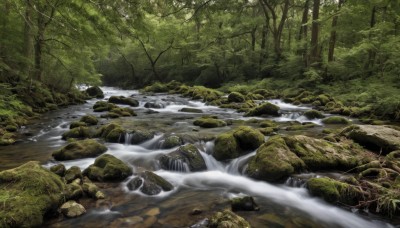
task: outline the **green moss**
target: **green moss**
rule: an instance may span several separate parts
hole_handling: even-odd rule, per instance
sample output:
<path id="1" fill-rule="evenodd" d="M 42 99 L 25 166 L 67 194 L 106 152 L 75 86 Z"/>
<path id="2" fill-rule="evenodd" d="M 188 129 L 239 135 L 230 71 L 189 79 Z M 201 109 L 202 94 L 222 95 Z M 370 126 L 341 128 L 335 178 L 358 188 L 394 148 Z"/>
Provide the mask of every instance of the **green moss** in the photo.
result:
<path id="1" fill-rule="evenodd" d="M 85 169 L 83 173 L 91 180 L 106 181 L 121 181 L 125 179 L 132 174 L 132 169 L 123 162 L 115 157 L 109 154 L 104 154 L 96 159 L 94 164 Z"/>
<path id="2" fill-rule="evenodd" d="M 103 145 L 92 139 L 87 139 L 85 140 L 73 142 L 67 145 L 56 151 L 52 154 L 55 159 L 63 161 L 64 160 L 69 160 L 85 158 L 91 157 L 95 157 L 104 152 L 108 149 Z"/>
<path id="3" fill-rule="evenodd" d="M 234 137 L 232 133 L 225 133 L 218 135 L 215 141 L 215 145 L 213 155 L 217 160 L 223 160 L 236 158 L 239 156 L 240 152 L 240 148 L 235 137 Z"/>
<path id="4" fill-rule="evenodd" d="M 279 112 L 280 108 L 277 106 L 268 102 L 266 102 L 252 109 L 244 115 L 247 116 L 259 116 L 266 115 L 279 116 Z"/>
<path id="5" fill-rule="evenodd" d="M 196 126 L 199 126 L 203 128 L 211 128 L 222 127 L 227 125 L 225 121 L 213 118 L 202 117 L 196 120 L 195 120 L 193 124 Z"/>
<path id="6" fill-rule="evenodd" d="M 87 116 L 83 116 L 80 120 L 80 122 L 86 123 L 88 125 L 96 125 L 98 122 L 98 118 L 97 120 L 96 116 L 92 115 L 85 115 Z"/>
<path id="7" fill-rule="evenodd" d="M 109 111 L 113 109 L 113 108 L 117 108 L 119 107 L 114 104 L 103 101 L 98 101 L 94 104 L 93 108 L 95 113 L 96 112 L 100 112 Z"/>
<path id="8" fill-rule="evenodd" d="M 85 127 L 88 125 L 84 122 L 77 121 L 73 122 L 70 124 L 70 129 L 81 127 Z"/>
<path id="9" fill-rule="evenodd" d="M 324 105 L 328 103 L 329 101 L 330 103 L 330 98 L 326 95 L 324 94 L 319 95 L 317 96 L 317 100 L 319 101 L 321 105 Z"/>
<path id="10" fill-rule="evenodd" d="M 86 93 L 91 97 L 100 98 L 104 98 L 104 94 L 102 90 L 97 86 L 93 86 L 95 87 L 91 87 L 86 90 Z"/>
<path id="11" fill-rule="evenodd" d="M 108 101 L 108 102 L 116 104 L 120 104 L 127 105 L 134 107 L 135 107 L 139 106 L 139 102 L 136 100 L 132 98 L 128 98 L 123 96 L 111 96 Z"/>
<path id="12" fill-rule="evenodd" d="M 4 171 L 0 172 L 0 204 L 3 209 L 1 214 L 0 212 L 0 227 L 38 227 L 42 225 L 44 215 L 48 212 L 56 210 L 63 201 L 64 197 L 63 191 L 67 188 L 59 176 L 41 167 L 38 162 L 29 162 L 14 169 Z"/>
<path id="13" fill-rule="evenodd" d="M 279 128 L 267 127 L 266 128 L 262 128 L 258 129 L 262 134 L 266 136 L 270 136 L 274 134 L 275 134 L 275 133 L 278 129 Z"/>
<path id="14" fill-rule="evenodd" d="M 229 94 L 228 97 L 228 102 L 244 102 L 245 100 L 245 99 L 244 95 L 238 92 L 233 92 Z"/>
<path id="15" fill-rule="evenodd" d="M 228 227 L 247 228 L 251 228 L 251 225 L 243 218 L 232 212 L 228 210 L 223 210 L 225 211 L 215 213 L 210 219 L 209 222 L 209 227 L 214 227 L 219 228 Z"/>
<path id="16" fill-rule="evenodd" d="M 259 126 L 264 128 L 269 127 L 276 127 L 277 125 L 278 124 L 274 121 L 270 120 L 263 120 L 259 125 Z"/>
<path id="17" fill-rule="evenodd" d="M 324 115 L 320 112 L 316 110 L 308 110 L 310 111 L 306 111 L 303 115 L 305 116 L 309 119 L 319 119 L 324 118 Z"/>
<path id="18" fill-rule="evenodd" d="M 195 113 L 202 113 L 204 112 L 200 109 L 190 108 L 183 108 L 178 111 L 182 112 Z"/>
<path id="19" fill-rule="evenodd" d="M 179 146 L 183 144 L 183 140 L 178 136 L 174 135 L 169 135 L 171 136 L 166 137 L 163 142 L 161 146 L 162 149 L 168 149 Z"/>
<path id="20" fill-rule="evenodd" d="M 81 127 L 83 126 L 75 128 L 74 128 L 62 134 L 62 139 L 66 140 L 72 138 L 81 138 L 79 139 L 90 138 L 91 136 L 91 134 L 88 127 Z"/>
<path id="21" fill-rule="evenodd" d="M 305 130 L 311 128 L 313 128 L 318 125 L 314 124 L 315 123 L 304 123 L 302 124 L 296 124 L 286 127 L 287 132 L 288 131 L 292 131 Z"/>
<path id="22" fill-rule="evenodd" d="M 238 142 L 239 145 L 241 149 L 246 150 L 254 150 L 264 143 L 264 135 L 260 132 L 257 130 L 247 126 L 240 126 L 233 131 L 233 135 Z"/>
<path id="23" fill-rule="evenodd" d="M 323 123 L 326 124 L 341 124 L 346 125 L 350 123 L 351 122 L 347 119 L 343 117 L 337 116 L 330 116 L 332 117 L 328 117 L 322 120 Z"/>

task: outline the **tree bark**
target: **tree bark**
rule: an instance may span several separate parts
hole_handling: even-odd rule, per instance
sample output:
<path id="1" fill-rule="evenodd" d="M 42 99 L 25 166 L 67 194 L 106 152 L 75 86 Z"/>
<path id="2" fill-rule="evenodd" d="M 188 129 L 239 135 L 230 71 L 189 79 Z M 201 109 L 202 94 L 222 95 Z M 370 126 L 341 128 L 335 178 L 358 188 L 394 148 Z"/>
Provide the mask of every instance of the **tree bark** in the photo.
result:
<path id="1" fill-rule="evenodd" d="M 365 70 L 369 70 L 370 68 L 374 66 L 375 59 L 376 53 L 373 49 L 369 49 L 368 52 L 368 56 L 367 61 L 365 65 Z M 370 27 L 371 29 L 375 26 L 376 22 L 376 6 L 374 6 L 371 13 Z M 373 38 L 372 37 L 372 33 L 369 34 L 369 39 Z"/>
<path id="2" fill-rule="evenodd" d="M 303 42 L 303 44 L 301 48 L 299 49 L 298 54 L 301 55 L 304 63 L 304 67 L 306 67 L 307 68 L 309 64 L 308 57 L 308 39 L 307 41 L 308 35 L 308 27 L 307 22 L 308 24 L 309 5 L 310 0 L 306 0 L 304 6 L 300 30 L 298 38 L 298 40 Z"/>
<path id="3" fill-rule="evenodd" d="M 25 61 L 24 65 L 23 70 L 24 75 L 29 78 L 31 75 L 31 62 L 33 58 L 34 44 L 34 37 L 32 33 L 33 27 L 32 19 L 33 11 L 32 4 L 32 0 L 26 0 L 25 16 L 24 31 L 24 53 Z"/>
<path id="4" fill-rule="evenodd" d="M 313 7 L 312 20 L 312 24 L 311 43 L 311 51 L 310 64 L 320 62 L 319 44 L 318 39 L 319 41 L 319 16 L 320 0 L 314 0 Z"/>
<path id="5" fill-rule="evenodd" d="M 328 62 L 330 62 L 334 61 L 334 54 L 335 46 L 337 38 L 337 33 L 336 29 L 338 21 L 338 16 L 337 14 L 333 17 L 332 21 L 330 37 L 329 43 L 328 58 Z M 338 5 L 338 9 L 337 13 L 339 12 L 343 3 L 343 0 L 339 0 Z"/>

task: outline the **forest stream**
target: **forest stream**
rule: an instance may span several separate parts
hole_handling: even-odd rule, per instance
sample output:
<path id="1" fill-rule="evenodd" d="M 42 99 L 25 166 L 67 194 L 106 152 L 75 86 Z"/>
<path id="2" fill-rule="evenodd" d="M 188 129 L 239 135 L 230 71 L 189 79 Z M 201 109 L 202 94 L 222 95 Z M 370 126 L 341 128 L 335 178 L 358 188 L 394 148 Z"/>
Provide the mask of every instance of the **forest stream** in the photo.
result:
<path id="1" fill-rule="evenodd" d="M 305 187 L 306 180 L 311 177 L 322 176 L 336 177 L 349 174 L 337 173 L 306 173 L 294 175 L 284 182 L 273 184 L 252 179 L 243 175 L 247 162 L 251 156 L 255 155 L 255 151 L 227 162 L 219 162 L 212 156 L 214 141 L 206 139 L 227 131 L 235 126 L 235 121 L 248 120 L 253 117 L 246 117 L 232 109 L 223 109 L 176 95 L 164 94 L 142 94 L 134 90 L 122 90 L 111 87 L 102 87 L 106 97 L 115 96 L 133 97 L 141 103 L 134 109 L 138 116 L 121 118 L 113 120 L 102 118 L 100 124 L 104 125 L 112 120 L 125 128 L 140 126 L 157 132 L 153 138 L 138 145 L 132 145 L 128 143 L 104 143 L 108 149 L 107 153 L 115 156 L 131 166 L 134 174 L 121 183 L 96 183 L 106 195 L 106 199 L 95 201 L 88 199 L 83 199 L 79 202 L 86 207 L 87 213 L 80 217 L 72 219 L 53 218 L 45 220 L 44 226 L 49 227 L 203 227 L 204 219 L 215 212 L 229 206 L 229 198 L 247 195 L 253 196 L 261 210 L 237 212 L 255 227 L 350 227 L 354 228 L 379 227 L 393 227 L 395 220 L 390 221 L 365 211 L 330 205 L 318 198 L 311 196 Z M 55 161 L 52 157 L 52 152 L 68 143 L 60 138 L 69 128 L 69 123 L 87 114 L 99 116 L 99 113 L 93 112 L 92 105 L 100 99 L 93 99 L 84 104 L 72 106 L 47 113 L 23 129 L 25 137 L 14 146 L 0 147 L 0 170 L 13 168 L 32 160 L 38 160 L 47 168 L 62 162 L 67 168 L 78 166 L 83 170 L 95 162 L 95 157 L 61 162 Z M 207 167 L 207 171 L 193 172 L 188 171 L 187 164 L 170 163 L 170 170 L 161 169 L 158 158 L 162 155 L 173 152 L 178 148 L 160 149 L 165 135 L 172 134 L 186 135 L 200 151 Z M 160 193 L 154 196 L 148 196 L 137 190 L 130 191 L 127 185 L 141 170 L 150 170 L 169 181 L 174 187 L 172 191 Z M 296 106 L 277 100 L 268 100 L 281 108 L 282 116 L 268 118 L 278 122 L 286 122 L 290 121 L 311 122 L 301 114 L 312 108 L 303 106 Z M 220 119 L 229 120 L 234 124 L 223 127 L 210 129 L 193 126 L 193 119 L 205 115 L 216 115 Z M 319 120 L 312 120 L 319 126 L 300 132 L 305 135 L 316 136 L 323 130 L 323 123 Z M 150 112 L 143 105 L 149 101 L 162 103 L 164 108 L 153 109 L 157 112 Z M 200 109 L 204 113 L 187 113 L 178 111 L 186 107 Z M 290 130 L 278 133 L 291 134 Z"/>

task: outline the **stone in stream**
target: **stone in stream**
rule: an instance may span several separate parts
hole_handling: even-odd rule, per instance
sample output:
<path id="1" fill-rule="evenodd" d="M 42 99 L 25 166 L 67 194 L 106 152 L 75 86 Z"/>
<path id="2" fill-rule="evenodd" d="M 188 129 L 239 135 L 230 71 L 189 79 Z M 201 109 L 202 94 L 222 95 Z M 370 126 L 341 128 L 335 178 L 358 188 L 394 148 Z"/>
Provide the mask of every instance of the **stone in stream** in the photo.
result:
<path id="1" fill-rule="evenodd" d="M 344 129 L 341 133 L 341 135 L 344 135 L 349 138 L 366 147 L 371 149 L 377 153 L 383 152 L 385 154 L 396 150 L 400 150 L 400 131 L 394 129 L 387 126 L 371 125 L 353 125 Z"/>
<path id="2" fill-rule="evenodd" d="M 62 205 L 60 208 L 61 213 L 65 215 L 66 217 L 71 218 L 77 217 L 82 215 L 87 212 L 86 211 L 84 207 L 76 202 L 72 200 L 70 200 Z"/>
<path id="3" fill-rule="evenodd" d="M 62 134 L 62 138 L 63 140 L 67 140 L 71 138 L 76 138 L 80 139 L 89 138 L 93 135 L 92 134 L 91 130 L 87 127 L 80 126 L 69 130 L 70 131 L 67 131 Z"/>
<path id="4" fill-rule="evenodd" d="M 161 144 L 160 148 L 163 149 L 168 149 L 176 147 L 184 144 L 182 138 L 176 135 L 170 135 L 165 138 Z"/>
<path id="5" fill-rule="evenodd" d="M 309 119 L 311 120 L 312 119 L 320 119 L 325 117 L 322 113 L 316 110 L 310 110 L 306 111 L 303 115 Z"/>
<path id="6" fill-rule="evenodd" d="M 118 106 L 114 104 L 104 101 L 98 101 L 94 104 L 93 108 L 95 113 L 96 112 L 99 112 L 110 111 L 115 108 L 118 108 Z"/>
<path id="7" fill-rule="evenodd" d="M 73 121 L 75 122 L 71 122 L 70 126 L 70 130 L 71 129 L 79 127 L 85 127 L 88 125 L 84 122 L 78 121 Z"/>
<path id="8" fill-rule="evenodd" d="M 80 122 L 86 123 L 88 125 L 97 125 L 98 121 L 99 122 L 96 116 L 92 115 L 86 115 L 82 117 L 81 116 Z"/>
<path id="9" fill-rule="evenodd" d="M 96 131 L 95 137 L 100 137 L 105 139 L 105 141 L 110 142 L 116 142 L 114 143 L 123 142 L 125 140 L 123 136 L 125 135 L 126 131 L 119 125 L 113 123 L 102 126 L 97 132 Z"/>
<path id="10" fill-rule="evenodd" d="M 143 193 L 147 195 L 156 195 L 160 193 L 162 191 L 170 191 L 174 188 L 171 183 L 168 182 L 168 181 L 154 173 L 150 171 L 144 171 L 130 181 L 128 182 L 127 186 L 129 190 L 133 191 L 139 189 Z"/>
<path id="11" fill-rule="evenodd" d="M 258 148 L 264 141 L 264 135 L 259 131 L 250 127 L 246 126 L 241 126 L 229 132 L 218 135 L 215 141 L 215 146 L 214 150 L 213 155 L 217 160 L 222 160 L 233 159 L 238 157 Z"/>
<path id="12" fill-rule="evenodd" d="M 97 86 L 92 86 L 94 87 L 90 87 L 86 89 L 86 92 L 90 97 L 95 98 L 104 98 L 104 94 L 102 90 Z"/>
<path id="13" fill-rule="evenodd" d="M 209 227 L 221 227 L 221 228 L 225 227 L 250 228 L 251 226 L 246 220 L 233 212 L 228 210 L 224 210 L 224 211 L 213 214 L 209 220 L 208 228 Z"/>
<path id="14" fill-rule="evenodd" d="M 78 179 L 82 179 L 82 173 L 79 167 L 75 166 L 73 166 L 69 168 L 65 173 L 64 180 L 65 178 L 66 183 L 70 183 L 75 180 Z"/>
<path id="15" fill-rule="evenodd" d="M 146 102 L 144 106 L 146 108 L 160 109 L 165 108 L 165 105 L 163 103 L 156 101 L 152 101 L 150 102 Z"/>
<path id="16" fill-rule="evenodd" d="M 62 177 L 65 175 L 66 167 L 65 168 L 64 164 L 59 164 L 55 165 L 51 167 L 50 166 L 50 171 Z"/>
<path id="17" fill-rule="evenodd" d="M 130 133 L 129 134 L 129 138 L 126 138 L 125 141 L 130 144 L 140 144 L 153 138 L 154 138 L 155 134 L 154 132 L 145 130 L 134 130 Z M 129 140 L 129 142 L 126 141 Z"/>
<path id="18" fill-rule="evenodd" d="M 341 124 L 346 125 L 350 123 L 350 121 L 346 118 L 339 116 L 330 116 L 332 117 L 328 117 L 322 120 L 323 123 L 326 124 Z"/>
<path id="19" fill-rule="evenodd" d="M 82 188 L 83 190 L 89 197 L 97 199 L 103 199 L 105 198 L 104 193 L 99 190 L 99 188 L 86 177 L 83 180 Z"/>
<path id="20" fill-rule="evenodd" d="M 46 213 L 52 213 L 55 208 L 58 208 L 61 203 L 64 199 L 64 190 L 66 189 L 66 185 L 59 176 L 45 169 L 37 162 L 31 161 L 16 168 L 7 170 L 0 172 L 0 196 L 2 202 L 2 206 L 7 206 L 0 214 L 0 223 L 2 227 L 40 227 L 43 222 L 43 218 Z"/>
<path id="21" fill-rule="evenodd" d="M 106 147 L 95 140 L 93 139 L 85 139 L 87 140 L 83 140 L 70 143 L 69 144 L 54 152 L 53 152 L 52 156 L 57 160 L 61 161 L 79 159 L 84 158 L 95 157 L 107 151 L 107 147 Z"/>
<path id="22" fill-rule="evenodd" d="M 179 147 L 176 151 L 166 154 L 162 155 L 159 160 L 162 168 L 167 170 L 171 170 L 183 172 L 191 171 L 192 172 L 208 170 L 204 160 L 199 151 L 193 144 L 189 144 L 184 146 Z"/>
<path id="23" fill-rule="evenodd" d="M 225 121 L 217 119 L 219 118 L 215 118 L 208 116 L 204 116 L 202 117 L 197 119 L 192 123 L 196 126 L 199 126 L 203 128 L 212 128 L 223 127 L 227 125 L 227 124 Z"/>
<path id="24" fill-rule="evenodd" d="M 90 165 L 87 169 L 84 170 L 83 174 L 92 180 L 99 181 L 121 181 L 132 175 L 132 169 L 122 161 L 118 159 L 112 155 L 108 154 L 103 154 L 95 160 L 94 164 Z"/>
<path id="25" fill-rule="evenodd" d="M 261 116 L 266 115 L 275 116 L 279 116 L 279 110 L 280 110 L 279 106 L 272 104 L 268 102 L 266 102 L 252 109 L 245 114 L 245 116 Z"/>
<path id="26" fill-rule="evenodd" d="M 178 111 L 180 112 L 195 113 L 202 113 L 204 112 L 200 109 L 192 108 L 183 108 Z"/>
<path id="27" fill-rule="evenodd" d="M 66 199 L 72 200 L 76 200 L 82 197 L 84 192 L 83 191 L 83 190 L 79 183 L 76 181 L 71 182 L 73 183 L 67 184 L 66 193 Z M 80 183 L 80 181 L 78 178 L 77 181 L 78 179 Z"/>
<path id="28" fill-rule="evenodd" d="M 123 96 L 111 96 L 108 101 L 108 102 L 116 104 L 120 104 L 127 105 L 134 107 L 135 107 L 139 106 L 139 102 L 136 100 L 132 98 L 128 98 Z"/>
<path id="29" fill-rule="evenodd" d="M 241 93 L 237 92 L 233 92 L 229 94 L 228 97 L 228 102 L 244 102 L 246 100 L 244 96 Z"/>
<path id="30" fill-rule="evenodd" d="M 232 211 L 256 211 L 260 210 L 259 206 L 255 203 L 254 198 L 250 196 L 245 196 L 243 197 L 238 197 L 231 199 L 231 207 Z"/>

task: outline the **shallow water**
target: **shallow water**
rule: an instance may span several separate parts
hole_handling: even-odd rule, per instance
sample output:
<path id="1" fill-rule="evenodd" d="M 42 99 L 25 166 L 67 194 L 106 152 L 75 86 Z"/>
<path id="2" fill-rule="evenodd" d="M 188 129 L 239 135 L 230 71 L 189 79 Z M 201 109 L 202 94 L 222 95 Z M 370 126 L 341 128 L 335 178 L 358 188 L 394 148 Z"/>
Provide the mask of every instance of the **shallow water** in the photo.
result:
<path id="1" fill-rule="evenodd" d="M 52 227 L 187 227 L 200 222 L 215 211 L 230 207 L 229 198 L 242 195 L 252 195 L 260 207 L 260 211 L 237 213 L 246 218 L 254 227 L 390 227 L 390 222 L 362 211 L 352 211 L 330 205 L 310 195 L 304 187 L 304 180 L 316 175 L 342 175 L 340 174 L 308 174 L 298 175 L 281 184 L 274 184 L 253 180 L 242 175 L 249 158 L 254 155 L 255 151 L 226 163 L 216 161 L 211 155 L 214 146 L 213 141 L 196 141 L 195 145 L 199 148 L 207 166 L 207 171 L 192 173 L 187 171 L 182 164 L 173 164 L 182 172 L 161 170 L 157 160 L 162 154 L 170 153 L 176 149 L 161 150 L 159 146 L 164 134 L 182 134 L 196 138 L 206 138 L 228 130 L 236 125 L 213 129 L 201 129 L 192 124 L 195 118 L 206 114 L 217 115 L 220 119 L 249 120 L 231 109 L 223 109 L 213 106 L 208 106 L 201 102 L 188 100 L 177 95 L 158 94 L 153 96 L 139 94 L 138 91 L 120 90 L 109 87 L 104 87 L 106 98 L 112 95 L 132 96 L 140 101 L 140 107 L 134 108 L 138 116 L 121 118 L 115 121 L 122 124 L 126 128 L 146 128 L 157 132 L 156 137 L 139 145 L 132 145 L 116 143 L 106 143 L 109 153 L 129 164 L 135 173 L 141 170 L 151 170 L 171 182 L 176 187 L 170 192 L 163 192 L 156 196 L 146 196 L 137 191 L 129 191 L 125 185 L 136 175 L 121 183 L 98 183 L 108 197 L 104 200 L 81 199 L 81 203 L 87 208 L 87 213 L 79 218 L 71 219 L 54 218 L 46 221 L 45 226 Z M 69 123 L 87 114 L 101 115 L 93 112 L 91 107 L 98 100 L 94 99 L 85 104 L 73 106 L 45 114 L 23 130 L 33 136 L 24 138 L 16 146 L 0 147 L 0 170 L 11 168 L 30 160 L 39 160 L 47 168 L 57 163 L 50 157 L 53 151 L 66 144 L 61 138 L 61 134 L 68 129 Z M 324 125 L 318 120 L 308 120 L 301 114 L 311 108 L 291 105 L 278 100 L 269 100 L 282 108 L 283 116 L 272 120 L 284 121 L 314 122 L 322 127 L 310 130 L 307 134 L 318 132 Z M 63 162 L 67 167 L 78 166 L 83 169 L 93 163 L 96 158 L 90 158 Z M 153 109 L 159 113 L 147 114 L 143 104 L 150 101 L 162 102 L 166 108 Z M 203 110 L 203 114 L 185 113 L 178 111 L 184 107 L 191 107 Z M 197 215 L 190 215 L 195 208 L 203 212 Z M 101 125 L 110 121 L 102 119 Z"/>

